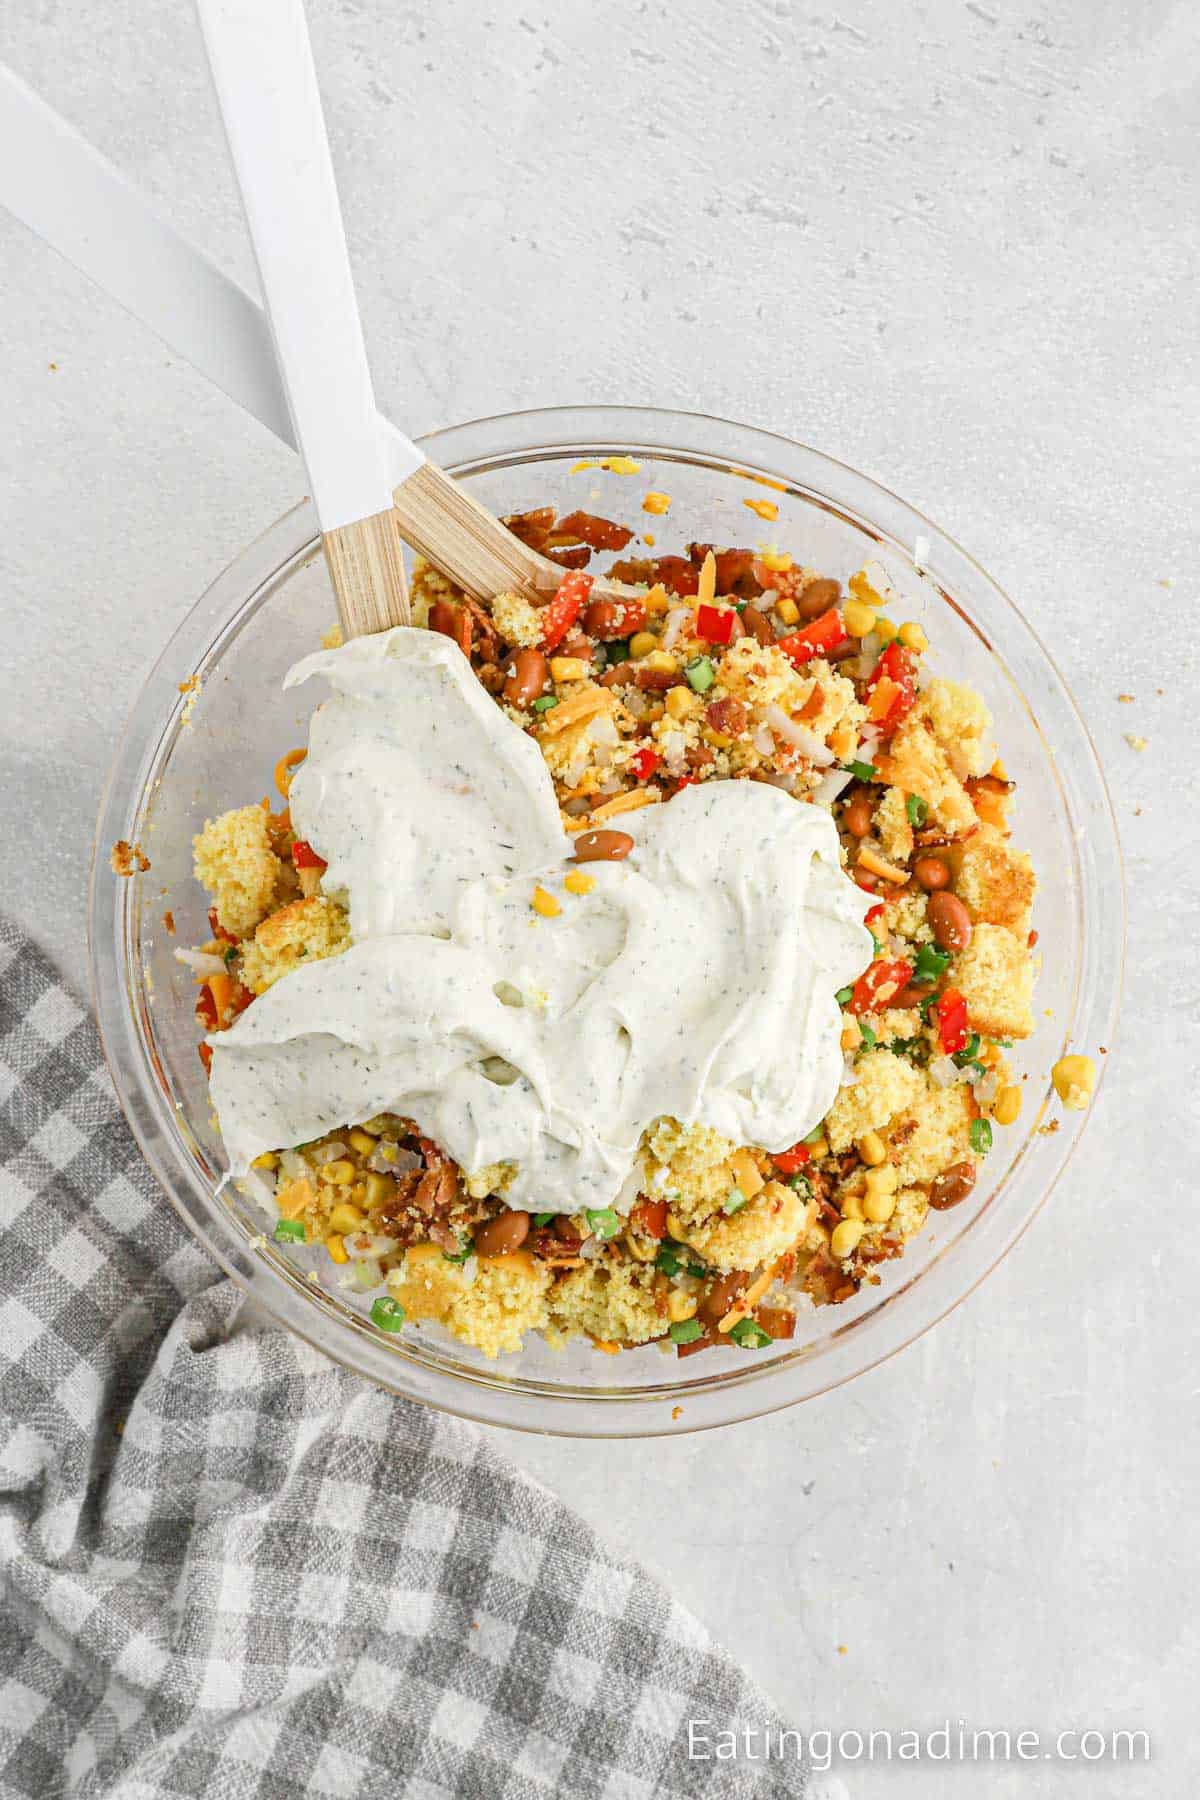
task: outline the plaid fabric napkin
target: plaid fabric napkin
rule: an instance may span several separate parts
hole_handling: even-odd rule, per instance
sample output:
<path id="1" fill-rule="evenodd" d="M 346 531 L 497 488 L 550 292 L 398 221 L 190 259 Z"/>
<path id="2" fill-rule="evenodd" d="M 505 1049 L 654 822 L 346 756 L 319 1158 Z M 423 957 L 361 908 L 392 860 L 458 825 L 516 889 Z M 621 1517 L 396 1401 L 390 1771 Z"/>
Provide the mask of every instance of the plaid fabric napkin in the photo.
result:
<path id="1" fill-rule="evenodd" d="M 705 1733 L 784 1728 L 772 1706 L 696 1621 L 640 1569 L 604 1547 L 586 1524 L 492 1449 L 483 1432 L 376 1391 L 281 1332 L 240 1318 L 241 1298 L 184 1230 L 141 1159 L 109 1087 L 93 1022 L 31 945 L 0 919 L 0 1579 L 0 1796 L 143 1799 L 388 1795 L 476 1800 L 626 1800 L 673 1795 L 816 1797 L 816 1780 L 794 1761 L 688 1761 L 687 1720 L 706 1719 Z"/>

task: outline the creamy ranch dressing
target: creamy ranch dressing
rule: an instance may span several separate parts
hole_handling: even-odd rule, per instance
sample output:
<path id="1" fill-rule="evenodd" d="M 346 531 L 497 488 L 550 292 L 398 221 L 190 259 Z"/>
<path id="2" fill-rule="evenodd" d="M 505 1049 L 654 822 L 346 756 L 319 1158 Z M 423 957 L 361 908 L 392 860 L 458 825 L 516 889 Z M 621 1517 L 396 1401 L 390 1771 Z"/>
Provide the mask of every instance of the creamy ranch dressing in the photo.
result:
<path id="1" fill-rule="evenodd" d="M 873 901 L 842 874 L 831 816 L 761 783 L 716 781 L 621 818 L 636 845 L 626 862 L 588 864 L 596 886 L 586 897 L 561 891 L 570 847 L 538 747 L 494 705 L 448 638 L 402 628 L 299 663 L 287 684 L 325 673 L 336 691 L 314 718 L 309 754 L 290 790 L 294 822 L 329 864 L 325 887 L 348 898 L 355 943 L 343 956 L 301 967 L 263 994 L 230 1030 L 213 1036 L 212 1093 L 233 1167 L 384 1110 L 410 1117 L 469 1172 L 497 1162 L 516 1166 L 508 1204 L 546 1212 L 629 1204 L 640 1137 L 664 1113 L 776 1151 L 792 1144 L 825 1116 L 843 1072 L 837 992 L 863 969 L 872 947 L 861 919 Z M 562 915 L 543 920 L 529 906 L 537 882 L 561 896 Z"/>

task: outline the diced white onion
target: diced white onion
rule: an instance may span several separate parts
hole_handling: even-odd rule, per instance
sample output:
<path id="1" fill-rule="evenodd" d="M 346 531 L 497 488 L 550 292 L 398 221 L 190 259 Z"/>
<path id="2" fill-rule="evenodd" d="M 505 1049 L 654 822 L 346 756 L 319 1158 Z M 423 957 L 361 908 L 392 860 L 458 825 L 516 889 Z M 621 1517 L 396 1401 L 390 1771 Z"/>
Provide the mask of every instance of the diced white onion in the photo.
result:
<path id="1" fill-rule="evenodd" d="M 928 1066 L 928 1071 L 931 1082 L 940 1089 L 947 1089 L 957 1082 L 960 1072 L 949 1056 L 940 1056 L 931 1060 Z"/>
<path id="2" fill-rule="evenodd" d="M 666 650 L 671 649 L 686 629 L 690 636 L 693 613 L 692 608 L 674 607 L 669 610 L 660 646 Z"/>
<path id="3" fill-rule="evenodd" d="M 753 746 L 762 756 L 769 756 L 773 754 L 775 749 L 775 742 L 771 731 L 766 724 L 762 724 L 757 727 L 752 740 Z"/>
<path id="4" fill-rule="evenodd" d="M 314 1163 L 319 1167 L 340 1159 L 346 1155 L 347 1145 L 338 1140 L 334 1140 L 314 1150 L 312 1154 Z"/>
<path id="5" fill-rule="evenodd" d="M 304 1178 L 308 1176 L 310 1172 L 309 1166 L 305 1159 L 295 1149 L 286 1149 L 280 1153 L 280 1165 L 283 1175 L 290 1181 Z"/>
<path id="6" fill-rule="evenodd" d="M 383 1274 L 378 1262 L 371 1258 L 365 1257 L 354 1260 L 352 1279 L 359 1289 L 367 1291 L 382 1284 Z"/>
<path id="7" fill-rule="evenodd" d="M 834 768 L 827 771 L 821 778 L 812 795 L 813 801 L 818 805 L 828 807 L 854 779 L 851 771 Z"/>
<path id="8" fill-rule="evenodd" d="M 987 1075 L 973 1084 L 972 1090 L 976 1102 L 981 1105 L 988 1105 L 994 1100 L 999 1087 L 999 1077 L 997 1071 L 991 1070 Z"/>
<path id="9" fill-rule="evenodd" d="M 398 1240 L 389 1236 L 362 1231 L 347 1236 L 345 1240 L 346 1248 L 356 1259 L 377 1258 L 387 1254 L 398 1247 Z"/>
<path id="10" fill-rule="evenodd" d="M 764 709 L 765 716 L 772 729 L 794 747 L 817 767 L 829 767 L 835 760 L 833 753 L 807 728 L 793 720 L 776 703 L 770 703 Z"/>
<path id="11" fill-rule="evenodd" d="M 205 978 L 225 972 L 226 966 L 224 959 L 214 954 L 181 947 L 174 950 L 175 959 L 193 971 L 196 975 Z"/>
<path id="12" fill-rule="evenodd" d="M 594 744 L 614 746 L 619 742 L 619 734 L 614 720 L 608 713 L 599 713 L 589 723 L 589 736 Z"/>

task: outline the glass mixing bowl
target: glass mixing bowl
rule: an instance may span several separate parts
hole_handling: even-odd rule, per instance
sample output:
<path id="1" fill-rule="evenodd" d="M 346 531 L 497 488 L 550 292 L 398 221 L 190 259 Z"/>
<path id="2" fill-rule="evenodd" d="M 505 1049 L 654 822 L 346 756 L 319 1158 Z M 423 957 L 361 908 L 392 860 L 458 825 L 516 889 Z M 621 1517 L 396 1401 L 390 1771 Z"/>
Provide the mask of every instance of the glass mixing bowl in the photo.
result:
<path id="1" fill-rule="evenodd" d="M 929 668 L 978 686 L 992 708 L 1003 759 L 1018 784 L 1015 839 L 1032 853 L 1040 881 L 1036 912 L 1041 957 L 1037 1035 L 1013 1054 L 1026 1099 L 1018 1126 L 1000 1131 L 973 1196 L 952 1212 L 938 1214 L 898 1261 L 848 1303 L 801 1315 L 796 1340 L 761 1351 L 714 1352 L 681 1361 L 651 1346 L 612 1357 L 581 1341 L 557 1351 L 536 1340 L 518 1355 L 491 1362 L 433 1328 L 381 1334 L 322 1250 L 291 1252 L 264 1237 L 265 1213 L 237 1190 L 218 1191 L 225 1162 L 197 1050 L 193 981 L 173 950 L 207 938 L 206 898 L 191 877 L 191 839 L 207 817 L 268 793 L 277 757 L 306 740 L 310 695 L 282 692 L 285 671 L 336 618 L 311 504 L 299 505 L 242 553 L 193 607 L 148 678 L 123 737 L 100 811 L 91 890 L 91 955 L 99 1020 L 117 1091 L 144 1154 L 182 1218 L 224 1268 L 279 1322 L 362 1376 L 419 1401 L 478 1420 L 543 1432 L 622 1437 L 713 1427 L 793 1404 L 853 1378 L 914 1339 L 965 1297 L 1016 1241 L 1065 1169 L 1087 1116 L 1060 1112 L 1047 1076 L 1067 1046 L 1093 1053 L 1112 1042 L 1124 943 L 1123 887 L 1115 822 L 1094 749 L 1057 669 L 1020 613 L 974 561 L 927 519 L 875 482 L 809 447 L 725 421 L 647 409 L 589 407 L 530 412 L 469 423 L 431 435 L 423 447 L 495 511 L 583 507 L 653 531 L 660 555 L 695 539 L 741 544 L 771 539 L 824 571 L 845 578 L 869 556 L 881 559 L 930 639 Z M 109 847 L 121 837 L 140 844 L 152 864 L 145 874 L 119 881 L 109 873 Z M 636 477 L 572 466 L 621 452 L 641 463 Z M 649 488 L 671 494 L 667 517 L 643 515 L 639 503 Z M 779 521 L 765 526 L 743 503 L 766 496 L 778 503 Z"/>

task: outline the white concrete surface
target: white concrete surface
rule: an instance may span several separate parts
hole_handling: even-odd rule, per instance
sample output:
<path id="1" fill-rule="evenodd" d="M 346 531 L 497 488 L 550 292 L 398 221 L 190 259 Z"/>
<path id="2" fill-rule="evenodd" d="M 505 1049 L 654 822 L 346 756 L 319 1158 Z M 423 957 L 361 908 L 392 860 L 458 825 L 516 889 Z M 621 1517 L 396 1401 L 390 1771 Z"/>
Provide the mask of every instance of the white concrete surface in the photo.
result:
<path id="1" fill-rule="evenodd" d="M 745 0 L 741 6 L 649 0 L 313 0 L 311 11 L 381 404 L 414 429 L 523 405 L 614 398 L 702 408 L 794 433 L 880 475 L 964 540 L 1020 601 L 1067 669 L 1109 768 L 1126 845 L 1132 911 L 1129 995 L 1116 1061 L 1085 1151 L 1049 1209 L 985 1289 L 919 1345 L 852 1387 L 792 1415 L 699 1439 L 622 1448 L 510 1439 L 510 1451 L 673 1582 L 806 1726 L 1149 1727 L 1152 1770 L 1028 1762 L 1003 1768 L 843 1766 L 854 1797 L 1189 1795 L 1197 1758 L 1195 1233 L 1198 863 L 1194 797 L 1197 201 L 1199 24 L 1191 0 Z M 84 882 L 97 789 L 145 666 L 197 593 L 239 547 L 299 495 L 298 465 L 21 230 L 0 217 L 1 507 L 0 794 L 8 905 L 78 980 L 83 966 Z M 190 10 L 139 0 L 36 0 L 0 14 L 0 53 L 168 204 L 179 222 L 244 278 L 251 267 Z"/>

